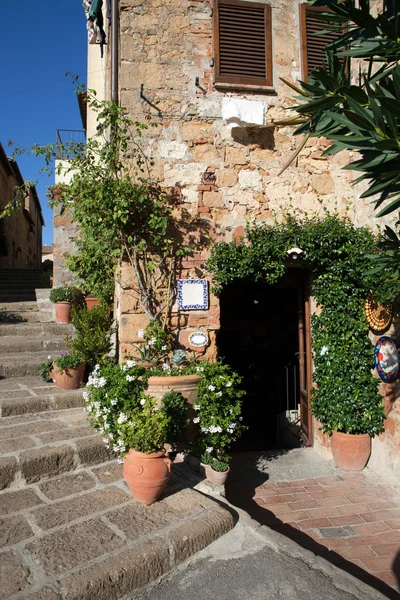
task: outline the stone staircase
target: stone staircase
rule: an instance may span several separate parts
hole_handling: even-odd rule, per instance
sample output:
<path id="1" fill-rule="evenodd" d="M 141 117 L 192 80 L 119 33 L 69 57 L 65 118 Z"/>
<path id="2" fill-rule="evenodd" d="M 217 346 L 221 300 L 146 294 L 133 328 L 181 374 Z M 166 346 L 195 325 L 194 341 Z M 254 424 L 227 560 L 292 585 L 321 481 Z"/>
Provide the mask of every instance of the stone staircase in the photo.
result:
<path id="1" fill-rule="evenodd" d="M 101 438 L 89 425 L 87 417 L 82 408 L 82 390 L 63 391 L 51 383 L 44 382 L 38 375 L 39 366 L 49 355 L 56 356 L 63 347 L 63 337 L 71 327 L 51 322 L 51 312 L 40 310 L 35 302 L 0 304 L 0 579 L 0 600 L 117 600 L 150 583 L 173 569 L 233 527 L 234 521 L 232 514 L 211 499 L 188 489 L 184 479 L 172 475 L 167 492 L 161 501 L 146 508 L 134 501 L 122 478 L 122 466 L 107 450 Z"/>
<path id="2" fill-rule="evenodd" d="M 0 303 L 9 302 L 30 302 L 36 300 L 35 289 L 42 287 L 44 274 L 42 270 L 22 269 L 0 269 Z"/>

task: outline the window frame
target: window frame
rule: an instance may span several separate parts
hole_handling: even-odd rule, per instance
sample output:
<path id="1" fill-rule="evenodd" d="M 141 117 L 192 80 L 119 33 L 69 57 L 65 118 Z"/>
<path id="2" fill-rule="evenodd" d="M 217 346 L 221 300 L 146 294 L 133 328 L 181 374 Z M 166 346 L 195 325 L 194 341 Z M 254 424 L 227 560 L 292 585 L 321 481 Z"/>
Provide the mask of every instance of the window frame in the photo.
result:
<path id="1" fill-rule="evenodd" d="M 272 48 L 272 30 L 271 5 L 259 2 L 249 2 L 241 0 L 214 0 L 213 21 L 214 73 L 214 83 L 221 86 L 225 85 L 243 88 L 255 86 L 260 87 L 272 87 L 273 83 Z M 252 77 L 246 77 L 239 75 L 220 75 L 220 46 L 219 23 L 219 9 L 220 5 L 224 5 L 259 8 L 263 8 L 264 12 L 265 34 L 265 68 L 266 78 Z"/>

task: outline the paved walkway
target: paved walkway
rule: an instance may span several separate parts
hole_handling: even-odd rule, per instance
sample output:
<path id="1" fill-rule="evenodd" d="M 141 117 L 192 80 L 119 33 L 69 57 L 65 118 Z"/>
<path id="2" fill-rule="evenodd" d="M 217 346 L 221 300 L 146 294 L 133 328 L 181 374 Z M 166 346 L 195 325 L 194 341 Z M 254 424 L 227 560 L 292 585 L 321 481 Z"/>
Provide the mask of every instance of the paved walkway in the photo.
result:
<path id="1" fill-rule="evenodd" d="M 297 450 L 263 453 L 243 453 L 235 456 L 227 486 L 226 496 L 230 503 L 247 511 L 255 520 L 281 533 L 380 591 L 389 598 L 399 598 L 400 580 L 400 493 L 384 483 L 378 476 L 368 471 L 351 473 L 339 470 L 333 464 L 322 459 L 311 449 L 295 449 Z"/>

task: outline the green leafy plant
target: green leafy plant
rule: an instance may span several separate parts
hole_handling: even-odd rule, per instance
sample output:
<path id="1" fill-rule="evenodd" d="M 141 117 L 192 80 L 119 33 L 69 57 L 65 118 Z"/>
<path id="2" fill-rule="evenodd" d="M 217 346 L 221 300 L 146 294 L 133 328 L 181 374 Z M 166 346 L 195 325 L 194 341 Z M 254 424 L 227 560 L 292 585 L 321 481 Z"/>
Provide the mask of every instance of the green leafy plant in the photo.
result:
<path id="1" fill-rule="evenodd" d="M 45 381 L 49 383 L 53 381 L 53 380 L 50 374 L 53 368 L 53 359 L 49 355 L 48 358 L 44 363 L 42 363 L 39 369 L 39 374 L 42 378 Z"/>
<path id="2" fill-rule="evenodd" d="M 82 355 L 76 352 L 69 350 L 68 352 L 64 352 L 58 357 L 53 361 L 54 368 L 59 372 L 68 369 L 75 369 L 84 362 Z"/>
<path id="3" fill-rule="evenodd" d="M 187 364 L 187 355 L 186 351 L 179 349 L 175 350 L 172 355 L 171 362 L 171 363 L 176 366 L 181 366 Z"/>
<path id="4" fill-rule="evenodd" d="M 158 362 L 165 358 L 170 351 L 173 340 L 172 336 L 158 320 L 152 320 L 145 329 L 144 331 L 139 332 L 143 338 L 144 342 L 141 346 L 133 345 L 139 354 L 140 360 L 151 362 Z"/>
<path id="5" fill-rule="evenodd" d="M 321 421 L 324 432 L 330 433 L 335 430 L 351 433 L 368 433 L 372 436 L 382 431 L 384 415 L 381 396 L 378 392 L 378 381 L 373 375 L 373 347 L 368 337 L 368 326 L 363 304 L 370 291 L 381 301 L 390 301 L 393 297 L 392 287 L 386 281 L 388 273 L 383 268 L 378 271 L 372 269 L 371 255 L 377 252 L 378 240 L 368 228 L 356 228 L 349 220 L 326 212 L 323 217 L 306 217 L 302 222 L 289 215 L 285 221 L 272 227 L 253 225 L 248 227 L 246 244 L 225 243 L 217 244 L 212 251 L 207 267 L 214 272 L 215 290 L 219 294 L 224 286 L 237 279 L 258 281 L 262 280 L 274 285 L 284 275 L 287 263 L 287 250 L 292 247 L 294 236 L 303 251 L 313 276 L 312 293 L 321 311 L 312 315 L 312 341 L 314 365 L 313 379 L 316 386 L 312 393 L 311 411 Z"/>
<path id="6" fill-rule="evenodd" d="M 54 303 L 61 302 L 70 302 L 76 304 L 81 304 L 84 302 L 84 298 L 83 294 L 79 288 L 72 286 L 62 286 L 64 287 L 53 288 L 50 292 L 50 301 Z"/>
<path id="7" fill-rule="evenodd" d="M 174 449 L 179 443 L 184 441 L 186 429 L 188 421 L 187 416 L 187 405 L 185 399 L 181 393 L 173 390 L 171 390 L 164 395 L 161 401 L 161 406 L 160 410 L 169 418 L 169 423 L 167 435 L 168 440 Z"/>
<path id="8" fill-rule="evenodd" d="M 241 398 L 245 395 L 245 391 L 240 389 L 241 377 L 230 369 L 228 365 L 220 363 L 203 363 L 198 367 L 201 380 L 197 388 L 197 401 L 194 407 L 197 416 L 192 421 L 199 426 L 199 434 L 191 445 L 191 450 L 194 455 L 201 458 L 213 467 L 214 461 L 229 463 L 229 448 L 232 442 L 239 438 L 245 427 L 242 423 L 241 410 Z"/>
<path id="9" fill-rule="evenodd" d="M 97 363 L 101 363 L 112 350 L 111 336 L 113 332 L 111 320 L 111 314 L 107 307 L 100 305 L 88 310 L 84 307 L 78 308 L 72 307 L 72 321 L 75 331 L 75 337 L 67 336 L 64 338 L 68 346 L 76 353 L 82 356 L 84 362 L 90 367 L 94 367 Z"/>

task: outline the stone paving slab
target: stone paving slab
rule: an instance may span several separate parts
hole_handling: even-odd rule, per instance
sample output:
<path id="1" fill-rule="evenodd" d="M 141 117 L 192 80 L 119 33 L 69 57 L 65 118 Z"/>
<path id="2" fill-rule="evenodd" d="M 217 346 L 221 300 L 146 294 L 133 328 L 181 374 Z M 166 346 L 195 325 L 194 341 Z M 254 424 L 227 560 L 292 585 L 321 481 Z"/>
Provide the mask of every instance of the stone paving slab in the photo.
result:
<path id="1" fill-rule="evenodd" d="M 138 504 L 132 497 L 122 478 L 122 465 L 114 462 L 51 478 L 44 482 L 27 486 L 20 490 L 0 492 L 0 504 L 2 511 L 0 522 L 0 599 L 28 598 L 32 600 L 116 600 L 169 572 L 182 562 L 231 529 L 236 524 L 232 513 L 212 499 L 183 486 L 179 478 L 172 475 L 170 483 L 160 501 L 148 507 Z M 112 472 L 114 481 L 110 483 L 103 483 Z"/>
<path id="2" fill-rule="evenodd" d="M 112 457 L 99 434 L 89 426 L 89 420 L 82 408 L 45 412 L 33 415 L 26 415 L 4 418 L 0 419 L 0 449 L 2 453 L 0 460 L 0 489 L 8 487 L 15 489 L 20 488 L 26 483 L 31 483 L 88 465 L 100 464 Z"/>
<path id="3" fill-rule="evenodd" d="M 20 353 L 11 352 L 3 353 L 0 357 L 0 376 L 7 378 L 31 376 L 37 375 L 41 364 L 45 362 L 48 359 L 49 351 L 45 352 L 24 352 L 22 357 Z"/>
<path id="4" fill-rule="evenodd" d="M 51 322 L 44 322 L 42 323 L 0 323 L 0 338 L 7 336 L 22 336 L 27 338 L 36 336 L 53 335 L 62 335 L 73 334 L 74 330 L 73 326 L 69 324 L 59 324 Z"/>
<path id="5" fill-rule="evenodd" d="M 388 485 L 378 476 L 367 469 L 363 472 L 348 472 L 337 469 L 332 462 L 323 461 L 312 449 L 293 450 L 280 460 L 272 454 L 263 457 L 254 453 L 252 466 L 250 454 L 236 457 L 227 486 L 227 498 L 233 505 L 243 508 L 255 520 L 281 533 L 351 573 L 357 577 L 394 598 L 400 590 L 400 493 Z"/>
<path id="6" fill-rule="evenodd" d="M 11 335 L 0 337 L 0 352 L 3 354 L 7 354 L 19 352 L 23 353 L 32 352 L 39 352 L 44 351 L 50 353 L 59 353 L 67 348 L 66 344 L 63 339 L 63 334 L 55 335 L 49 335 L 51 334 L 45 336 L 41 335 L 30 336 L 30 337 L 19 335 Z M 19 360 L 23 360 L 22 356 Z"/>

